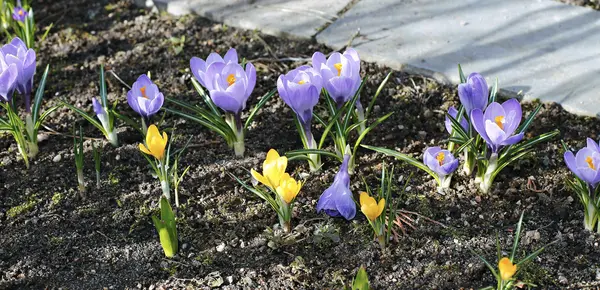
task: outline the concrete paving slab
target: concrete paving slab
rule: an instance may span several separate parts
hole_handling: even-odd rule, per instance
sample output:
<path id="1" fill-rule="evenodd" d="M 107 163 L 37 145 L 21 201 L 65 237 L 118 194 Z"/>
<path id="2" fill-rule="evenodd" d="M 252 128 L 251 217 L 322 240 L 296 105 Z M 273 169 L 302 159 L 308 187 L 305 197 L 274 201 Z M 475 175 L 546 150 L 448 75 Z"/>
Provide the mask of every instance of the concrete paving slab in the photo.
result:
<path id="1" fill-rule="evenodd" d="M 197 14 L 225 24 L 246 29 L 259 29 L 264 33 L 279 36 L 311 38 L 323 27 L 337 19 L 337 13 L 352 1 L 350 0 L 236 0 L 153 0 L 158 7 L 163 7 L 170 13 L 178 15 L 193 12 Z"/>
<path id="2" fill-rule="evenodd" d="M 359 28 L 361 35 L 354 39 L 353 46 L 359 53 L 362 59 L 385 64 L 393 68 L 432 74 L 439 72 L 438 77 L 458 83 L 457 64 L 462 64 L 465 73 L 476 71 L 486 76 L 490 85 L 496 76 L 502 88 L 510 92 L 522 92 L 525 99 L 536 99 L 558 102 L 566 109 L 574 113 L 600 116 L 600 12 L 582 7 L 572 6 L 549 0 L 466 0 L 462 1 L 446 0 L 361 0 L 330 26 L 317 35 L 317 41 L 337 49 L 344 46 Z"/>

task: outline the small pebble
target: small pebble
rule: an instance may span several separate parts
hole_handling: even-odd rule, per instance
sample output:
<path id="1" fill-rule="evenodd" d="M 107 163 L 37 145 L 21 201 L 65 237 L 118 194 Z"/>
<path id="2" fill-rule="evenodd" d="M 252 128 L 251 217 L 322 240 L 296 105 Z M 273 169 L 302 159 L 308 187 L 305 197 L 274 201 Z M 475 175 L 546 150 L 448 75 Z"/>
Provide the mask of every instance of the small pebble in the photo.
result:
<path id="1" fill-rule="evenodd" d="M 54 162 L 60 162 L 62 158 L 63 157 L 59 154 L 57 155 L 55 155 L 52 160 Z"/>
<path id="2" fill-rule="evenodd" d="M 224 251 L 225 247 L 225 243 L 222 243 L 220 244 L 216 247 L 216 249 L 219 253 L 220 252 Z"/>

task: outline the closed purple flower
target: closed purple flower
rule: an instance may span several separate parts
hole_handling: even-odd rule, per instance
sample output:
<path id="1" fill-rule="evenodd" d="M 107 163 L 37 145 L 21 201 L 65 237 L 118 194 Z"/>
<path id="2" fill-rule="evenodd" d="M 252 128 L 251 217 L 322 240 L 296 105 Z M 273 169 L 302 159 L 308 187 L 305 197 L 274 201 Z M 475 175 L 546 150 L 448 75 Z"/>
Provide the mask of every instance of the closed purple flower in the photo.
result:
<path id="1" fill-rule="evenodd" d="M 466 118 L 462 117 L 459 123 L 466 133 L 467 132 L 469 131 L 469 124 Z M 450 119 L 446 115 L 445 122 L 445 127 L 449 134 L 452 134 L 452 123 Z M 458 113 L 458 112 L 454 106 L 453 106 L 449 108 L 448 113 L 452 118 L 457 119 Z"/>
<path id="2" fill-rule="evenodd" d="M 306 124 L 310 125 L 312 118 L 313 107 L 318 103 L 320 94 L 322 87 L 322 80 L 320 75 L 310 66 L 302 66 L 290 71 L 284 75 L 280 75 L 277 82 L 277 88 L 280 96 L 283 100 L 298 116 L 302 124 Z"/>
<path id="3" fill-rule="evenodd" d="M 193 57 L 190 61 L 190 67 L 192 72 L 201 85 L 209 89 L 206 84 L 205 79 L 206 72 L 208 68 L 211 64 L 219 62 L 226 64 L 230 62 L 234 63 L 238 63 L 238 58 L 236 50 L 234 48 L 230 48 L 223 58 L 218 54 L 214 52 L 209 55 L 205 61 L 197 57 Z"/>
<path id="4" fill-rule="evenodd" d="M 92 102 L 94 111 L 96 115 L 105 115 L 106 113 L 106 112 L 102 105 L 96 98 L 92 98 Z"/>
<path id="5" fill-rule="evenodd" d="M 595 187 L 600 181 L 600 150 L 598 144 L 588 137 L 587 142 L 587 147 L 580 149 L 575 156 L 571 151 L 565 152 L 564 157 L 565 162 L 569 169 L 578 177 L 592 187 Z"/>
<path id="6" fill-rule="evenodd" d="M 247 63 L 245 69 L 236 61 L 238 60 L 236 51 L 232 48 L 227 53 L 223 60 L 219 55 L 215 53 L 210 54 L 206 61 L 194 57 L 190 62 L 191 68 L 196 78 L 208 91 L 213 102 L 220 108 L 227 112 L 238 114 L 245 109 L 247 100 L 252 92 L 256 83 L 256 72 L 255 68 L 251 63 Z"/>
<path id="7" fill-rule="evenodd" d="M 488 100 L 488 96 L 489 94 L 487 82 L 483 76 L 477 73 L 471 73 L 468 77 L 466 83 L 462 83 L 458 85 L 458 91 L 460 102 L 464 106 L 468 116 L 475 109 L 485 110 Z"/>
<path id="8" fill-rule="evenodd" d="M 515 144 L 523 139 L 524 133 L 514 134 L 521 121 L 522 111 L 519 102 L 515 99 L 511 99 L 501 104 L 496 102 L 490 103 L 484 113 L 478 107 L 471 112 L 471 122 L 476 130 L 487 143 L 494 153 L 498 152 L 502 146 Z"/>
<path id="9" fill-rule="evenodd" d="M 15 6 L 13 12 L 12 16 L 15 21 L 24 22 L 27 16 L 28 16 L 28 13 L 22 6 L 18 5 L 20 6 Z"/>
<path id="10" fill-rule="evenodd" d="M 324 54 L 320 52 L 315 52 L 312 57 L 312 64 L 315 69 L 320 72 L 323 80 L 323 85 L 332 99 L 334 100 L 338 107 L 340 107 L 354 96 L 360 86 L 361 81 L 360 72 L 360 59 L 356 51 L 349 47 L 343 54 L 336 52 L 331 54 L 327 59 Z"/>
<path id="11" fill-rule="evenodd" d="M 318 213 L 322 211 L 333 217 L 343 216 L 345 219 L 349 220 L 353 219 L 356 213 L 356 206 L 352 197 L 352 193 L 350 189 L 350 176 L 348 172 L 348 165 L 351 155 L 346 154 L 339 171 L 334 178 L 333 184 L 329 188 L 324 191 L 320 197 L 316 208 Z"/>
<path id="12" fill-rule="evenodd" d="M 4 57 L 0 57 L 0 100 L 6 102 L 10 101 L 15 88 L 17 83 L 18 71 L 16 65 L 14 64 L 9 65 L 5 62 Z"/>
<path id="13" fill-rule="evenodd" d="M 36 55 L 34 49 L 28 49 L 24 42 L 16 36 L 11 42 L 3 46 L 1 50 L 3 56 L 8 65 L 15 64 L 18 72 L 17 83 L 17 90 L 26 97 L 31 95 L 33 84 L 33 79 L 36 69 Z"/>
<path id="14" fill-rule="evenodd" d="M 131 90 L 127 94 L 127 99 L 128 103 L 133 110 L 145 118 L 148 118 L 157 113 L 164 103 L 164 95 L 160 92 L 158 88 L 150 79 L 147 75 L 143 74 L 133 83 Z"/>
<path id="15" fill-rule="evenodd" d="M 451 152 L 447 150 L 443 150 L 439 147 L 430 147 L 426 149 L 423 157 L 424 159 L 424 164 L 436 173 L 437 173 L 439 177 L 443 177 L 452 173 L 457 169 L 458 165 L 458 159 L 455 158 Z"/>

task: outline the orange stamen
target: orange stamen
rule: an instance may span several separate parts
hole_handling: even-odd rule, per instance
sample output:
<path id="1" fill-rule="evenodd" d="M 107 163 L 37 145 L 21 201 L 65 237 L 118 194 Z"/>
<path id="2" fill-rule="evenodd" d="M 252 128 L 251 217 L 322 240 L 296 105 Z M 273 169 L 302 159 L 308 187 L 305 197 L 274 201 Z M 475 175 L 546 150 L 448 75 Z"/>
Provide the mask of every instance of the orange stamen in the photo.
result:
<path id="1" fill-rule="evenodd" d="M 504 116 L 496 116 L 495 118 L 495 122 L 500 128 L 500 129 L 504 130 L 504 120 L 505 120 Z"/>
<path id="2" fill-rule="evenodd" d="M 146 86 L 144 86 L 140 88 L 140 91 L 143 97 L 147 99 L 148 99 L 147 95 L 146 94 Z"/>
<path id="3" fill-rule="evenodd" d="M 338 76 L 342 75 L 341 74 L 342 67 L 342 63 L 337 63 L 335 64 L 334 65 L 334 66 L 338 72 Z"/>
<path id="4" fill-rule="evenodd" d="M 585 161 L 587 163 L 588 163 L 589 168 L 594 169 L 592 170 L 596 170 L 595 165 L 594 165 L 592 157 L 588 156 Z"/>
<path id="5" fill-rule="evenodd" d="M 297 83 L 301 85 L 305 83 L 307 82 L 303 80 L 301 80 Z"/>
<path id="6" fill-rule="evenodd" d="M 235 75 L 233 74 L 229 74 L 227 78 L 227 83 L 228 81 L 229 86 L 233 85 L 236 81 Z"/>
<path id="7" fill-rule="evenodd" d="M 436 159 L 439 163 L 440 166 L 443 165 L 443 162 L 445 158 L 445 154 L 442 152 L 440 152 L 436 157 Z"/>

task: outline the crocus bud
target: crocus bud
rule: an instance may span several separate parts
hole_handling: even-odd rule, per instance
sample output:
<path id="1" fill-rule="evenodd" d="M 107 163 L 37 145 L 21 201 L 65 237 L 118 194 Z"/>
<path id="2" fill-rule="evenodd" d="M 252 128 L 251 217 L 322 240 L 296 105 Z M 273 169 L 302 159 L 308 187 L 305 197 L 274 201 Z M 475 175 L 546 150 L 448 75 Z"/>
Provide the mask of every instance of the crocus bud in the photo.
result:
<path id="1" fill-rule="evenodd" d="M 464 107 L 469 116 L 472 110 L 477 109 L 484 110 L 488 104 L 488 100 L 489 92 L 487 83 L 484 77 L 477 73 L 471 73 L 468 77 L 466 83 L 458 84 L 458 90 L 459 98 L 461 103 Z"/>
<path id="2" fill-rule="evenodd" d="M 287 157 L 279 155 L 277 151 L 273 149 L 270 149 L 267 154 L 265 161 L 263 162 L 263 166 L 262 175 L 253 169 L 251 169 L 251 173 L 254 178 L 261 183 L 270 188 L 274 190 L 279 186 L 281 181 L 286 173 L 285 172 L 287 165 Z"/>
<path id="3" fill-rule="evenodd" d="M 348 172 L 348 166 L 351 155 L 346 154 L 338 173 L 337 173 L 331 186 L 323 192 L 318 201 L 316 208 L 318 212 L 325 211 L 325 213 L 333 217 L 337 217 L 341 216 L 348 220 L 354 219 L 356 212 L 356 208 L 350 188 L 350 176 Z"/>
<path id="4" fill-rule="evenodd" d="M 517 270 L 517 265 L 513 264 L 509 258 L 505 257 L 504 257 L 499 261 L 498 266 L 501 278 L 503 281 L 507 281 L 511 279 L 516 272 Z"/>
<path id="5" fill-rule="evenodd" d="M 280 75 L 277 82 L 277 88 L 280 96 L 284 101 L 297 115 L 300 120 L 303 124 L 310 124 L 312 119 L 313 107 L 318 103 L 320 94 L 322 87 L 322 80 L 320 74 L 310 66 L 302 66 L 290 71 L 284 75 Z"/>
<path id="6" fill-rule="evenodd" d="M 360 192 L 360 204 L 362 213 L 370 220 L 368 221 L 373 221 L 379 217 L 382 213 L 385 208 L 385 199 L 381 198 L 377 204 L 376 200 L 373 197 L 369 196 L 369 194 L 365 192 Z"/>
<path id="7" fill-rule="evenodd" d="M 3 46 L 1 50 L 5 60 L 8 65 L 14 64 L 16 66 L 18 74 L 16 87 L 19 92 L 20 93 L 26 96 L 30 96 L 32 91 L 33 83 L 33 79 L 36 69 L 36 55 L 34 49 L 28 49 L 24 42 L 16 36 L 11 42 Z M 29 111 L 29 108 L 25 109 Z"/>

